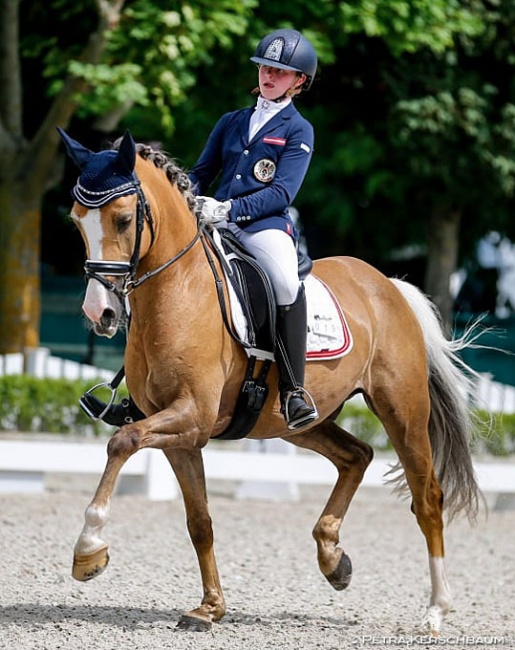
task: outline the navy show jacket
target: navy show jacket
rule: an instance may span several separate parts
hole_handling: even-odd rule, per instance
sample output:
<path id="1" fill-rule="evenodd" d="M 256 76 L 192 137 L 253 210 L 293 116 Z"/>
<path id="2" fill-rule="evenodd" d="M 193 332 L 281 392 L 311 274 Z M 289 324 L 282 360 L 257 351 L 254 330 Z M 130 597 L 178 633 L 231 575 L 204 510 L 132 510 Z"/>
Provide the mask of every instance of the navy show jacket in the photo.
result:
<path id="1" fill-rule="evenodd" d="M 189 174 L 198 195 L 206 195 L 210 185 L 220 178 L 213 198 L 221 201 L 231 200 L 230 221 L 251 232 L 277 227 L 296 237 L 295 230 L 287 208 L 292 204 L 301 186 L 309 166 L 313 151 L 314 139 L 313 127 L 297 110 L 292 101 L 260 129 L 249 143 L 249 121 L 255 107 L 242 109 L 224 114 L 215 125 L 197 162 Z"/>

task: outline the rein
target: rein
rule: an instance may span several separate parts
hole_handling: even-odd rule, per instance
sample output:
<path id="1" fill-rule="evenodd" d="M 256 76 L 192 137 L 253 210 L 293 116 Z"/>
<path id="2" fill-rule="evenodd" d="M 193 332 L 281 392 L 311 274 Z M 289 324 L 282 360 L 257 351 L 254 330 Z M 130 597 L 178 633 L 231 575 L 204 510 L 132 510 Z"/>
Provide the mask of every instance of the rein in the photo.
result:
<path id="1" fill-rule="evenodd" d="M 139 181 L 135 183 L 137 198 L 136 240 L 130 262 L 94 260 L 86 260 L 84 267 L 86 280 L 94 279 L 101 283 L 107 290 L 114 293 L 123 305 L 125 300 L 133 291 L 147 280 L 153 277 L 173 264 L 189 251 L 199 238 L 201 232 L 198 228 L 194 237 L 179 253 L 157 268 L 136 279 L 135 277 L 140 258 L 141 239 L 145 221 L 149 224 L 151 231 L 151 247 L 155 239 L 154 221 L 151 213 L 150 206 L 141 188 Z M 107 279 L 105 275 L 124 276 L 123 286 L 121 290 L 112 282 Z"/>
<path id="2" fill-rule="evenodd" d="M 177 261 L 190 250 L 199 238 L 200 236 L 200 230 L 197 231 L 193 239 L 177 254 L 159 267 L 146 273 L 136 280 L 129 278 L 125 284 L 125 287 L 122 293 L 127 297 L 130 293 L 144 282 L 167 268 Z"/>

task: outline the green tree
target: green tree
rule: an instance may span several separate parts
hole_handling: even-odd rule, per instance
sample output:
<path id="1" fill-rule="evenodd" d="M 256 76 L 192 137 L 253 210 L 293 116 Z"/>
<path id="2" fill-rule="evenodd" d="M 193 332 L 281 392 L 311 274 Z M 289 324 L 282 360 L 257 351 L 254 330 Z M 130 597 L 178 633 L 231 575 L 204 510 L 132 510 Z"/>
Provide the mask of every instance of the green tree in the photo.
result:
<path id="1" fill-rule="evenodd" d="M 0 243 L 0 352 L 14 352 L 39 345 L 38 325 L 40 312 L 39 274 L 40 211 L 42 198 L 52 178 L 52 172 L 58 146 L 58 136 L 54 127 L 59 124 L 67 126 L 78 105 L 80 96 L 87 89 L 84 79 L 68 76 L 50 105 L 44 118 L 29 138 L 24 132 L 24 90 L 20 49 L 20 21 L 19 12 L 20 0 L 3 0 L 0 4 L 0 36 L 2 44 L 0 55 L 0 212 L 2 220 Z M 79 57 L 84 61 L 98 62 L 105 48 L 107 35 L 119 19 L 122 2 L 100 4 L 98 24 L 82 47 Z M 52 39 L 40 43 L 43 56 L 49 56 L 50 47 L 58 41 L 55 34 Z"/>
<path id="2" fill-rule="evenodd" d="M 302 212 L 317 214 L 318 223 L 332 232 L 332 254 L 338 248 L 377 263 L 383 261 L 392 250 L 410 244 L 426 250 L 427 261 L 424 290 L 432 296 L 448 326 L 451 322 L 450 276 L 465 253 L 470 253 L 475 241 L 489 229 L 498 229 L 513 237 L 515 228 L 511 213 L 514 187 L 515 133 L 514 57 L 512 52 L 515 29 L 514 4 L 504 0 L 498 2 L 448 3 L 447 9 L 458 22 L 445 24 L 442 32 L 426 23 L 427 47 L 400 47 L 394 39 L 410 21 L 395 21 L 393 9 L 404 7 L 404 3 L 363 3 L 354 35 L 334 39 L 337 64 L 326 69 L 311 114 L 317 133 L 316 159 L 302 195 L 309 197 Z M 426 10 L 440 13 L 444 6 L 434 3 Z M 444 37 L 438 42 L 430 37 L 435 31 Z M 463 7 L 460 18 L 453 10 Z M 368 25 L 366 36 L 360 26 Z M 365 15 L 365 4 L 372 14 Z M 384 25 L 392 27 L 385 34 Z"/>
<path id="3" fill-rule="evenodd" d="M 455 49 L 458 36 L 471 42 L 482 28 L 482 3 L 454 0 L 396 0 L 317 3 L 306 0 L 283 6 L 271 0 L 256 0 L 214 0 L 170 5 L 167 0 L 57 0 L 43 1 L 0 0 L 0 219 L 0 352 L 12 352 L 39 345 L 39 273 L 42 201 L 48 189 L 60 181 L 62 170 L 56 126 L 68 128 L 73 118 L 87 120 L 106 133 L 129 125 L 138 139 L 160 139 L 187 162 L 194 160 L 209 129 L 220 112 L 238 106 L 249 82 L 247 63 L 250 49 L 268 29 L 295 25 L 314 42 L 322 63 L 320 80 L 306 97 L 303 109 L 314 123 L 318 142 L 316 156 L 303 196 L 307 210 L 346 239 L 354 224 L 377 212 L 377 204 L 392 207 L 393 221 L 385 227 L 380 239 L 386 247 L 396 240 L 409 241 L 401 215 L 403 199 L 414 196 L 415 176 L 410 174 L 411 184 L 401 179 L 409 165 L 402 166 L 401 146 L 392 141 L 387 128 L 391 115 L 402 115 L 387 79 L 408 56 L 433 59 Z M 358 89 L 374 78 L 373 109 L 359 113 L 364 98 Z M 365 78 L 359 78 L 352 65 L 361 59 Z M 355 100 L 342 105 L 340 87 Z M 179 115 L 182 132 L 173 131 Z M 418 215 L 412 227 L 416 231 L 422 217 Z M 180 139 L 190 136 L 181 150 Z"/>
<path id="4" fill-rule="evenodd" d="M 98 115 L 98 127 L 111 130 L 133 105 L 151 106 L 163 132 L 172 129 L 172 106 L 184 99 L 184 92 L 195 83 L 194 68 L 208 59 L 210 48 L 217 42 L 227 45 L 245 31 L 250 8 L 255 0 L 227 0 L 217 3 L 182 4 L 170 10 L 170 3 L 145 0 L 99 0 L 95 2 L 60 0 L 29 3 L 20 17 L 21 0 L 0 0 L 0 208 L 1 220 L 0 243 L 0 353 L 15 352 L 39 345 L 41 205 L 46 191 L 60 180 L 61 170 L 57 167 L 59 142 L 56 126 L 67 128 L 75 115 Z"/>
<path id="5" fill-rule="evenodd" d="M 512 2 L 501 2 L 496 5 L 478 5 L 477 14 L 485 28 L 472 39 L 460 33 L 456 38 L 456 48 L 431 62 L 416 54 L 397 69 L 397 78 L 411 79 L 416 74 L 418 93 L 409 92 L 406 83 L 398 84 L 396 89 L 398 98 L 390 119 L 389 141 L 394 150 L 392 156 L 409 169 L 409 193 L 416 192 L 421 205 L 426 206 L 428 259 L 426 286 L 449 323 L 452 306 L 449 293 L 449 276 L 455 269 L 459 254 L 457 246 L 460 239 L 480 237 L 495 224 L 495 228 L 514 234 L 511 206 L 515 192 L 515 97 L 513 81 L 515 59 L 505 49 L 515 33 L 515 12 Z"/>

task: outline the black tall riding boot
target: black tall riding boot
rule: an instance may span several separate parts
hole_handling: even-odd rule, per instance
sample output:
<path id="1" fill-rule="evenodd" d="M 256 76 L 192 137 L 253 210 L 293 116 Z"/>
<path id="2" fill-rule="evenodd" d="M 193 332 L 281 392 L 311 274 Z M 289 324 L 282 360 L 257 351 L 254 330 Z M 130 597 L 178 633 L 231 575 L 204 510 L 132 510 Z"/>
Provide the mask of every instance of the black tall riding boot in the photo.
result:
<path id="1" fill-rule="evenodd" d="M 307 320 L 307 309 L 304 285 L 301 285 L 295 302 L 291 305 L 278 307 L 277 318 L 277 334 L 276 359 L 279 375 L 279 388 L 281 403 L 281 409 L 290 430 L 302 427 L 318 418 L 318 412 L 312 398 L 303 387 L 304 381 L 306 354 Z M 311 404 L 306 403 L 306 394 Z"/>

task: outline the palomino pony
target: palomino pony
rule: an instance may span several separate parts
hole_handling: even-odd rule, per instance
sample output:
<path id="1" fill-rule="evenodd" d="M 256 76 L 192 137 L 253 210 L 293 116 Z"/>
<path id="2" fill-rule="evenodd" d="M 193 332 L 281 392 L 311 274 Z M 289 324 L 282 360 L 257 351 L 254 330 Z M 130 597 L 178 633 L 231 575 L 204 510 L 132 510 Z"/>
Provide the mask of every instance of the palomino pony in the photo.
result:
<path id="1" fill-rule="evenodd" d="M 195 200 L 186 174 L 162 153 L 134 142 L 128 131 L 116 148 L 94 154 L 60 130 L 68 153 L 81 171 L 71 215 L 86 244 L 87 289 L 82 309 L 98 335 L 114 336 L 128 301 L 130 320 L 125 357 L 126 382 L 131 396 L 145 417 L 116 429 L 108 444 L 108 460 L 93 500 L 86 509 L 84 526 L 75 546 L 73 576 L 80 581 L 94 578 L 104 570 L 110 557 L 103 535 L 117 478 L 125 462 L 141 448 L 161 449 L 173 468 L 184 498 L 189 533 L 198 558 L 203 592 L 201 603 L 183 615 L 179 627 L 204 630 L 223 617 L 227 610 L 216 564 L 201 449 L 230 424 L 247 363 L 246 352 L 230 333 L 222 314 L 215 279 L 223 275 L 219 261 L 210 254 L 205 232 L 194 214 Z M 456 354 L 468 344 L 464 338 L 448 342 L 430 301 L 411 284 L 388 278 L 367 264 L 350 256 L 315 260 L 312 273 L 331 289 L 346 317 L 355 343 L 347 356 L 307 363 L 305 386 L 319 407 L 320 419 L 300 430 L 289 431 L 280 412 L 275 363 L 270 369 L 270 391 L 249 439 L 281 438 L 294 445 L 317 452 L 333 463 L 338 473 L 334 488 L 313 530 L 320 571 L 335 590 L 347 588 L 352 572 L 350 559 L 341 546 L 339 531 L 350 503 L 374 454 L 371 447 L 334 423 L 346 399 L 360 393 L 382 423 L 399 458 L 400 484 L 411 491 L 412 509 L 427 543 L 432 596 L 422 626 L 435 635 L 452 604 L 444 563 L 443 508 L 452 516 L 463 510 L 472 520 L 476 516 L 480 498 L 467 441 L 473 419 L 466 396 L 474 384 L 474 376 Z"/>

